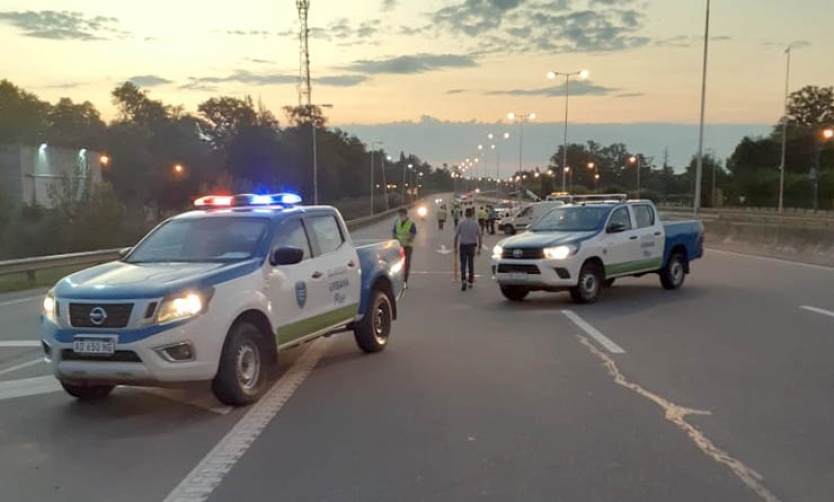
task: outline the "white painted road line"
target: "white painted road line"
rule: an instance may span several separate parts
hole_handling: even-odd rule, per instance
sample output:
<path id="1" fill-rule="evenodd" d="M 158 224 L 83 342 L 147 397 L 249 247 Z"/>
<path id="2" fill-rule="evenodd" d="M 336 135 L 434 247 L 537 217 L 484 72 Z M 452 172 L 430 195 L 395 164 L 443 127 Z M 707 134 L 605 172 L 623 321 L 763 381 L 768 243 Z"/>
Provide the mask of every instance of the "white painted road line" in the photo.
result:
<path id="1" fill-rule="evenodd" d="M 830 317 L 834 317 L 834 312 L 810 306 L 801 306 L 798 308 L 808 311 Z"/>
<path id="2" fill-rule="evenodd" d="M 769 257 L 758 255 L 732 252 L 715 249 L 707 246 L 707 250 L 711 253 L 720 254 L 749 259 L 751 258 L 761 260 L 783 264 L 792 265 L 801 267 L 827 271 L 830 272 L 834 272 L 834 267 L 793 261 L 785 259 Z"/>
<path id="3" fill-rule="evenodd" d="M 42 295 L 37 296 L 22 298 L 8 301 L 0 303 L 0 307 L 4 307 L 23 303 L 30 302 L 37 300 L 43 300 L 44 296 Z"/>
<path id="4" fill-rule="evenodd" d="M 206 500 L 266 427 L 312 371 L 331 343 L 331 339 L 321 339 L 313 343 L 305 353 L 273 387 L 261 400 L 257 402 L 165 499 L 165 502 L 194 502 Z"/>
<path id="5" fill-rule="evenodd" d="M 8 399 L 23 397 L 56 392 L 63 389 L 57 379 L 51 375 L 38 377 L 13 380 L 0 382 L 0 401 Z"/>
<path id="6" fill-rule="evenodd" d="M 18 370 L 22 369 L 39 364 L 45 362 L 42 357 L 37 359 L 33 360 L 0 370 L 0 376 L 14 372 Z"/>
<path id="7" fill-rule="evenodd" d="M 0 348 L 12 348 L 35 347 L 41 347 L 41 341 L 25 340 L 17 340 L 15 341 L 0 341 Z"/>
<path id="8" fill-rule="evenodd" d="M 612 353 L 617 354 L 625 353 L 626 351 L 588 323 L 575 313 L 569 310 L 565 310 L 561 312 L 588 335 L 595 340 L 607 350 Z"/>

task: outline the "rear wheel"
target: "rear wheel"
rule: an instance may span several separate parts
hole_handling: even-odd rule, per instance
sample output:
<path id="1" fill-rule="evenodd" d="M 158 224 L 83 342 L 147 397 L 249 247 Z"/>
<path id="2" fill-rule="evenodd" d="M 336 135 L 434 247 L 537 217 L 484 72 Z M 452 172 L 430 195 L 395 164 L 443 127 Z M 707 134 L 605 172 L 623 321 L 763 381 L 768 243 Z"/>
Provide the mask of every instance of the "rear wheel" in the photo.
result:
<path id="1" fill-rule="evenodd" d="M 582 304 L 596 302 L 599 298 L 604 279 L 601 268 L 597 263 L 591 262 L 587 262 L 581 269 L 577 286 L 570 289 L 570 294 L 574 302 Z"/>
<path id="2" fill-rule="evenodd" d="M 521 302 L 528 296 L 529 292 L 529 288 L 523 286 L 501 285 L 500 288 L 501 292 L 508 300 L 516 302 Z"/>
<path id="3" fill-rule="evenodd" d="M 386 348 L 390 335 L 393 319 L 393 310 L 391 301 L 388 296 L 382 291 L 376 288 L 373 292 L 370 308 L 354 331 L 355 339 L 357 344 L 361 350 L 367 353 L 373 353 L 382 351 Z"/>
<path id="4" fill-rule="evenodd" d="M 516 234 L 514 226 L 510 224 L 506 224 L 503 229 L 505 234 L 508 235 L 512 235 Z"/>
<path id="5" fill-rule="evenodd" d="M 93 385 L 85 386 L 72 384 L 64 381 L 60 381 L 63 388 L 67 393 L 81 401 L 88 401 L 101 400 L 107 397 L 116 386 L 110 385 Z"/>
<path id="6" fill-rule="evenodd" d="M 685 257 L 680 253 L 674 253 L 669 259 L 665 267 L 660 273 L 660 278 L 663 288 L 667 290 L 672 290 L 679 289 L 683 284 L 686 276 L 685 269 Z"/>
<path id="7" fill-rule="evenodd" d="M 271 359 L 266 354 L 261 332 L 257 326 L 247 322 L 240 322 L 231 328 L 223 349 L 217 374 L 214 379 L 212 385 L 213 392 L 219 400 L 225 404 L 236 406 L 249 404 L 258 400 L 265 392 L 267 387 L 268 369 L 265 362 Z"/>

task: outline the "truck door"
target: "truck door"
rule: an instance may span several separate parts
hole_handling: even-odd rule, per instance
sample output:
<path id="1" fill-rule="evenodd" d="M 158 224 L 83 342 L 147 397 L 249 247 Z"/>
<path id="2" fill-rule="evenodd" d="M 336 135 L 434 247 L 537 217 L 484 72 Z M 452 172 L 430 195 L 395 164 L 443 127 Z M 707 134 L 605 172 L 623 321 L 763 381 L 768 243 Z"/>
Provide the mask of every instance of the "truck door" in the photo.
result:
<path id="1" fill-rule="evenodd" d="M 319 262 L 316 272 L 321 274 L 322 300 L 325 312 L 321 328 L 333 326 L 353 320 L 357 314 L 361 289 L 361 278 L 357 252 L 347 237 L 347 233 L 336 214 L 330 213 L 315 214 L 304 218 L 309 225 L 313 237 L 316 257 L 315 261 Z"/>
<path id="2" fill-rule="evenodd" d="M 533 206 L 528 206 L 518 212 L 514 219 L 513 224 L 516 230 L 522 230 L 526 229 L 528 225 L 532 222 L 533 212 Z"/>
<path id="3" fill-rule="evenodd" d="M 604 249 L 603 260 L 607 277 L 622 275 L 636 270 L 639 265 L 640 256 L 638 235 L 633 223 L 628 206 L 622 206 L 613 210 L 606 225 L 606 233 L 603 239 Z M 608 232 L 612 225 L 621 225 L 622 230 L 615 232 Z"/>
<path id="4" fill-rule="evenodd" d="M 665 238 L 663 228 L 656 214 L 654 207 L 650 204 L 636 204 L 631 208 L 633 209 L 640 245 L 640 259 L 646 262 L 645 268 L 650 269 L 657 269 L 661 267 L 664 253 Z"/>
<path id="5" fill-rule="evenodd" d="M 269 299 L 272 311 L 274 325 L 277 326 L 277 340 L 279 345 L 287 343 L 311 333 L 309 319 L 313 319 L 322 314 L 321 292 L 317 289 L 314 277 L 316 266 L 314 262 L 310 239 L 301 218 L 298 217 L 282 221 L 276 231 L 272 249 L 283 246 L 298 247 L 304 251 L 304 258 L 299 264 L 273 267 L 267 262 L 266 285 L 266 293 Z"/>

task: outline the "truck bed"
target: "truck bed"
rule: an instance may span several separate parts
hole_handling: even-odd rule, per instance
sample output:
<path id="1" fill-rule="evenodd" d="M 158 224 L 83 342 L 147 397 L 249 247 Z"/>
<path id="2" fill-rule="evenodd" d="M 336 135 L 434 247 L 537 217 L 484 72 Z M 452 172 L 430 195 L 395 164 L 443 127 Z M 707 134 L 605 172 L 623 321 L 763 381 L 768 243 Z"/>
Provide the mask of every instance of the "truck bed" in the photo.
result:
<path id="1" fill-rule="evenodd" d="M 664 261 L 664 267 L 673 250 L 682 248 L 685 250 L 688 261 L 701 258 L 703 254 L 703 224 L 697 220 L 686 220 L 663 223 L 665 234 Z"/>
<path id="2" fill-rule="evenodd" d="M 398 299 L 403 292 L 404 277 L 400 254 L 400 243 L 393 239 L 356 239 L 354 245 L 359 259 L 362 272 L 362 283 L 361 287 L 362 293 L 358 315 L 364 316 L 371 301 L 371 294 L 375 283 L 379 280 L 390 280 L 390 291 L 394 300 Z M 396 305 L 394 311 L 396 316 Z"/>

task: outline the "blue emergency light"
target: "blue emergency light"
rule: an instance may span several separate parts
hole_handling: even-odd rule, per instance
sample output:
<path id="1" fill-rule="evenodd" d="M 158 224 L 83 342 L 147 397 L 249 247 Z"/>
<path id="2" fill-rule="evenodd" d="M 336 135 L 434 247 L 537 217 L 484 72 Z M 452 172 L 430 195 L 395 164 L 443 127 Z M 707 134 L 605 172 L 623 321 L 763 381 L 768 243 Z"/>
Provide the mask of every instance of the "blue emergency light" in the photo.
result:
<path id="1" fill-rule="evenodd" d="M 241 194 L 232 196 L 226 195 L 210 195 L 201 197 L 195 200 L 195 207 L 236 207 L 259 206 L 291 206 L 302 203 L 302 199 L 299 195 L 291 193 L 278 193 L 276 194 L 263 195 L 253 194 Z"/>

